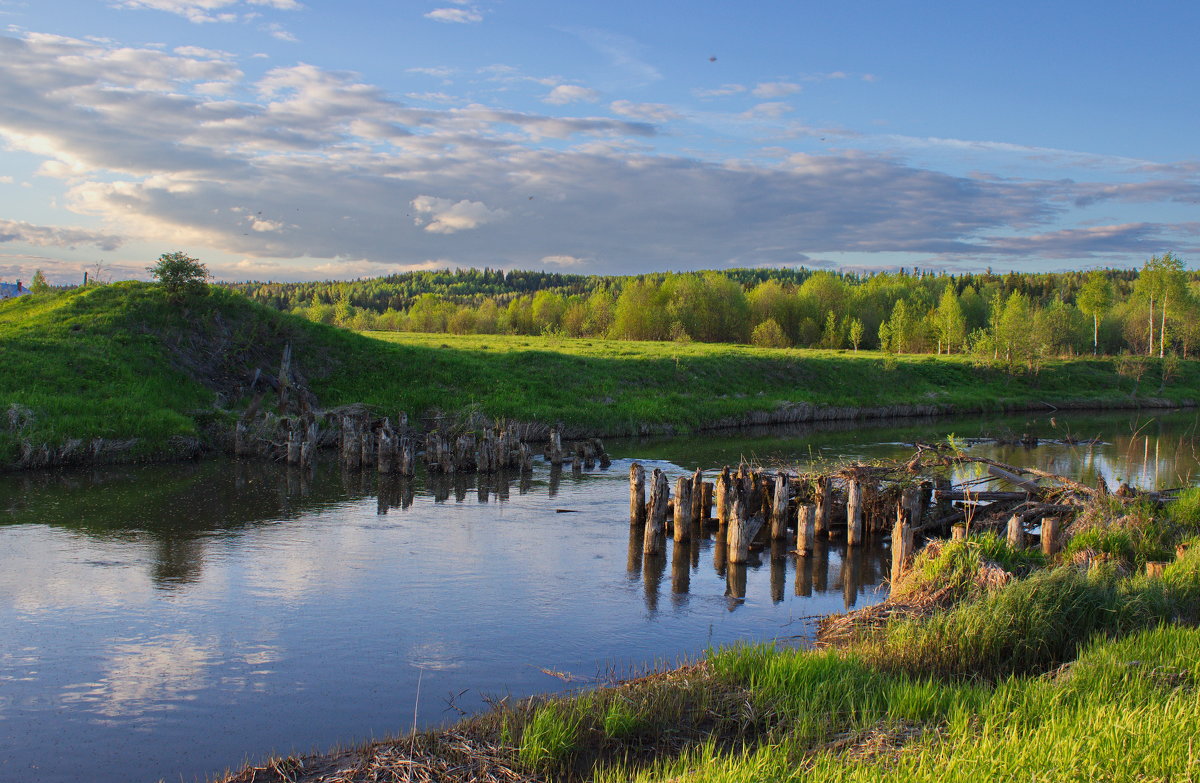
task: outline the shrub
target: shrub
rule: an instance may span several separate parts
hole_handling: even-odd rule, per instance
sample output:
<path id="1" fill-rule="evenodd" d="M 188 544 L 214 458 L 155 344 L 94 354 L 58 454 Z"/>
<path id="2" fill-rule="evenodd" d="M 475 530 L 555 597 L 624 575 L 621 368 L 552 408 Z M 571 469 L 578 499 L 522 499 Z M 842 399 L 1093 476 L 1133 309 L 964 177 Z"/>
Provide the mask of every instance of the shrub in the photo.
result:
<path id="1" fill-rule="evenodd" d="M 177 300 L 187 296 L 198 296 L 206 294 L 208 290 L 208 281 L 211 276 L 206 266 L 197 259 L 191 257 L 180 251 L 162 254 L 155 265 L 146 268 L 172 299 Z"/>

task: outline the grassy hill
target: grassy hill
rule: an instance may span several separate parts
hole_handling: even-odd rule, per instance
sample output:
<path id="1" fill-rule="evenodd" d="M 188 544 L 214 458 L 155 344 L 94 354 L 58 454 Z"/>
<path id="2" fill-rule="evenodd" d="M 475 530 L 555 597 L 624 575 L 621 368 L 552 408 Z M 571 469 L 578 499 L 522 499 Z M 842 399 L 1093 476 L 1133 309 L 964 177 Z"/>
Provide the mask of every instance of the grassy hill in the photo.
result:
<path id="1" fill-rule="evenodd" d="M 998 410 L 1032 405 L 1127 406 L 1157 400 L 1183 402 L 1200 398 L 1200 362 L 1183 361 L 1163 383 L 1160 363 L 1151 360 L 1140 380 L 1118 373 L 1116 359 L 1050 361 L 1035 375 L 977 366 L 964 357 L 767 349 L 719 344 L 630 342 L 588 339 L 371 333 L 362 335 L 310 322 L 255 303 L 235 292 L 214 288 L 209 296 L 177 304 L 152 285 L 131 282 L 20 297 L 0 304 L 0 466 L 13 466 L 41 449 L 55 454 L 51 462 L 157 459 L 191 455 L 218 442 L 250 399 L 249 384 L 256 371 L 276 373 L 284 344 L 293 344 L 293 368 L 323 408 L 361 402 L 390 415 L 404 409 L 413 419 L 437 410 L 544 423 L 563 422 L 575 433 L 628 434 L 642 429 L 691 428 L 852 416 L 864 407 L 873 415 L 960 410 Z"/>

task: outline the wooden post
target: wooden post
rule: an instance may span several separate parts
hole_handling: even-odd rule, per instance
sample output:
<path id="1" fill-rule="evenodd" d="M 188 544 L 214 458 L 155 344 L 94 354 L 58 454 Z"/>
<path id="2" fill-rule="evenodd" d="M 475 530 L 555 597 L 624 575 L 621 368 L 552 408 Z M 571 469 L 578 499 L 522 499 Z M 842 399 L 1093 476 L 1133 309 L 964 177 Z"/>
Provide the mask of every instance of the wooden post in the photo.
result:
<path id="1" fill-rule="evenodd" d="M 1148 561 L 1146 564 L 1146 573 L 1148 577 L 1161 577 L 1168 563 L 1164 561 Z"/>
<path id="2" fill-rule="evenodd" d="M 552 428 L 550 433 L 549 454 L 551 465 L 561 465 L 563 461 L 563 451 L 561 441 L 561 436 L 558 428 Z"/>
<path id="3" fill-rule="evenodd" d="M 797 513 L 797 539 L 796 552 L 805 555 L 809 554 L 813 551 L 815 539 L 816 506 L 812 504 L 800 504 Z"/>
<path id="4" fill-rule="evenodd" d="M 712 518 L 713 506 L 714 482 L 702 482 L 702 495 L 700 521 L 705 521 Z"/>
<path id="5" fill-rule="evenodd" d="M 732 499 L 733 482 L 729 466 L 725 466 L 717 478 L 715 486 L 715 492 L 716 512 L 719 525 L 723 528 L 728 524 Z"/>
<path id="6" fill-rule="evenodd" d="M 701 469 L 697 468 L 694 473 L 691 480 L 691 488 L 692 510 L 691 517 L 694 522 L 702 522 L 705 516 L 705 510 L 703 498 L 704 475 Z"/>
<path id="7" fill-rule="evenodd" d="M 856 479 L 850 479 L 847 486 L 847 545 L 854 546 L 861 544 L 863 539 L 863 511 L 862 507 L 863 493 L 862 484 Z"/>
<path id="8" fill-rule="evenodd" d="M 1043 553 L 1047 558 L 1052 557 L 1058 552 L 1058 535 L 1059 519 L 1056 517 L 1044 517 L 1041 522 L 1041 544 Z"/>
<path id="9" fill-rule="evenodd" d="M 312 463 L 312 457 L 314 446 L 313 441 L 309 440 L 305 440 L 301 445 L 300 454 L 300 464 L 304 467 L 309 467 Z"/>
<path id="10" fill-rule="evenodd" d="M 635 462 L 630 467 L 630 526 L 644 527 L 646 518 L 646 506 L 645 475 L 644 470 L 640 463 Z"/>
<path id="11" fill-rule="evenodd" d="M 1010 547 L 1014 549 L 1024 549 L 1024 533 L 1021 515 L 1015 514 L 1010 517 L 1007 527 L 1007 541 Z"/>
<path id="12" fill-rule="evenodd" d="M 781 471 L 776 474 L 771 520 L 771 539 L 776 540 L 787 540 L 787 513 L 790 497 L 790 484 L 786 475 Z"/>
<path id="13" fill-rule="evenodd" d="M 291 465 L 298 465 L 301 461 L 301 440 L 300 431 L 293 429 L 288 432 L 287 457 L 287 463 Z"/>
<path id="14" fill-rule="evenodd" d="M 387 474 L 392 472 L 394 465 L 394 452 L 393 439 L 389 427 L 385 427 L 380 430 L 377 448 L 377 469 L 379 473 Z"/>
<path id="15" fill-rule="evenodd" d="M 368 470 L 373 463 L 375 451 L 374 446 L 374 432 L 368 427 L 363 427 L 361 435 L 361 455 L 360 464 Z"/>
<path id="16" fill-rule="evenodd" d="M 911 520 L 910 524 L 918 523 L 921 517 L 922 507 L 919 487 L 915 486 L 907 486 L 902 489 L 899 504 L 899 511 L 907 514 L 907 518 Z"/>
<path id="17" fill-rule="evenodd" d="M 951 529 L 952 539 L 954 541 L 965 541 L 967 537 L 967 529 L 965 524 L 960 522 L 953 525 Z"/>
<path id="18" fill-rule="evenodd" d="M 743 564 L 747 562 L 749 541 L 747 536 L 748 504 L 739 491 L 732 501 L 731 514 L 727 532 L 728 538 L 728 559 L 731 564 Z"/>
<path id="19" fill-rule="evenodd" d="M 403 476 L 410 477 L 414 475 L 416 464 L 415 442 L 412 437 L 405 436 L 402 440 L 400 454 L 400 472 Z"/>
<path id="20" fill-rule="evenodd" d="M 831 511 L 833 503 L 832 480 L 829 476 L 822 476 L 817 479 L 816 496 L 816 504 L 815 535 L 828 535 L 830 528 Z"/>
<path id="21" fill-rule="evenodd" d="M 691 536 L 692 516 L 692 479 L 687 476 L 681 476 L 677 479 L 673 523 L 673 537 L 676 542 L 689 541 Z"/>
<path id="22" fill-rule="evenodd" d="M 908 522 L 909 514 L 906 509 L 899 514 L 893 531 L 892 542 L 892 561 L 891 580 L 893 587 L 908 569 L 912 554 L 914 539 L 913 525 Z"/>
<path id="23" fill-rule="evenodd" d="M 650 508 L 645 527 L 643 553 L 650 555 L 662 554 L 665 548 L 665 534 L 669 489 L 667 477 L 661 470 L 656 468 L 652 475 L 650 499 Z"/>

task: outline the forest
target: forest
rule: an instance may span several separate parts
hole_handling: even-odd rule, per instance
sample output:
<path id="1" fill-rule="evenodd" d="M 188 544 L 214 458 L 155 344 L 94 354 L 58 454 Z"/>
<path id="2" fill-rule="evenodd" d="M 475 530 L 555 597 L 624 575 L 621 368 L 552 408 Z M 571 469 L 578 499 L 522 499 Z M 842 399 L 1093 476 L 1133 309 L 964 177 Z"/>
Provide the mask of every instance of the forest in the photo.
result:
<path id="1" fill-rule="evenodd" d="M 320 322 L 360 331 L 379 330 L 466 334 L 550 335 L 617 339 L 749 343 L 761 346 L 885 351 L 892 353 L 970 354 L 1004 364 L 1036 367 L 1043 358 L 1092 354 L 1173 357 L 1195 356 L 1200 349 L 1200 278 L 1173 253 L 1147 259 L 1141 269 L 998 274 L 990 272 L 952 275 L 919 270 L 862 274 L 801 269 L 742 269 L 616 277 L 482 269 L 427 271 L 352 281 L 287 283 L 253 282 L 229 285 L 257 301 Z"/>

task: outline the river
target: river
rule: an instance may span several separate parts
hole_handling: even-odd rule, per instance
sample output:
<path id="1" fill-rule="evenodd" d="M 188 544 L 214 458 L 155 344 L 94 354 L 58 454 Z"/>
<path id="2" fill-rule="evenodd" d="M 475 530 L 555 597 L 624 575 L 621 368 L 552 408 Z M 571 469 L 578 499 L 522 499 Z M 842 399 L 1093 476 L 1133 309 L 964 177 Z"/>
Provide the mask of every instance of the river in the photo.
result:
<path id="1" fill-rule="evenodd" d="M 1033 434 L 1044 439 L 1102 439 L 1092 446 L 971 444 L 972 453 L 1094 481 L 1100 476 L 1148 487 L 1187 485 L 1197 473 L 1196 411 L 931 419 L 868 426 L 861 423 L 607 443 L 615 461 L 608 470 L 552 472 L 539 460 L 527 479 L 466 476 L 436 482 L 344 473 L 326 460 L 310 475 L 268 463 L 229 460 L 0 475 L 0 781 L 139 781 L 203 779 L 267 754 L 316 751 L 407 730 L 446 723 L 495 699 L 594 684 L 695 658 L 713 645 L 780 639 L 799 644 L 812 637 L 812 617 L 882 600 L 888 554 L 884 541 L 850 555 L 834 541 L 801 563 L 763 550 L 743 573 L 716 567 L 711 537 L 647 559 L 628 525 L 628 466 L 633 459 L 675 475 L 749 458 L 767 465 L 910 456 L 914 441 Z"/>

